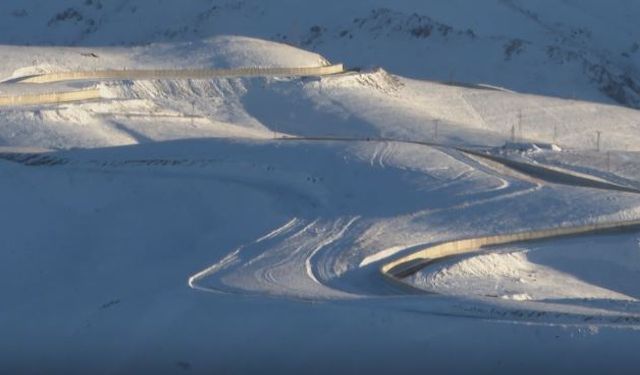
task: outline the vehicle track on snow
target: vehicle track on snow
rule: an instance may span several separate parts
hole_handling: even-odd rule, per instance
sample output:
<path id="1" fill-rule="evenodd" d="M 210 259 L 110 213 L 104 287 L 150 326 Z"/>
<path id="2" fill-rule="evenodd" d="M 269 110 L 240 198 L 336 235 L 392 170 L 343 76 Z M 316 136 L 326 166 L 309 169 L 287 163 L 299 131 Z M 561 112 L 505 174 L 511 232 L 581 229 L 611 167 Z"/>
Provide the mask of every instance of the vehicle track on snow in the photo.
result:
<path id="1" fill-rule="evenodd" d="M 328 280 L 325 269 L 328 265 L 324 255 L 334 251 L 333 247 L 350 231 L 357 218 L 343 219 L 333 222 L 306 221 L 294 218 L 250 244 L 240 247 L 213 265 L 189 277 L 188 283 L 193 289 L 226 293 L 278 295 L 305 300 L 309 290 L 315 299 L 352 299 L 360 295 L 340 290 L 337 280 Z M 418 289 L 402 281 L 405 277 L 438 259 L 481 250 L 488 246 L 533 240 L 605 232 L 613 230 L 640 228 L 640 220 L 600 223 L 576 227 L 560 228 L 531 232 L 508 233 L 500 235 L 461 239 L 434 244 L 414 245 L 402 252 L 402 256 L 386 262 L 394 254 L 374 260 L 370 266 L 376 268 L 378 263 L 384 263 L 379 270 L 392 288 L 381 295 L 386 294 L 393 289 L 398 294 L 403 290 L 410 294 L 437 292 Z M 382 158 L 391 143 L 414 144 L 437 148 L 459 161 L 503 180 L 516 179 L 526 185 L 513 191 L 508 195 L 519 195 L 556 181 L 561 173 L 558 183 L 584 188 L 612 190 L 635 194 L 640 191 L 593 178 L 593 184 L 587 175 L 576 176 L 554 169 L 550 176 L 543 175 L 547 167 L 539 165 L 532 165 L 536 173 L 532 176 L 528 175 L 529 168 L 514 168 L 510 160 L 469 149 L 439 143 L 386 138 L 318 137 L 287 137 L 270 140 L 277 142 L 376 142 L 381 144 L 370 162 L 384 166 L 377 161 Z M 29 166 L 74 166 L 87 163 L 95 167 L 143 167 L 202 166 L 208 164 L 208 160 L 170 159 L 128 160 L 111 161 L 105 160 L 82 161 L 58 157 L 53 153 L 2 153 L 0 157 Z M 504 197 L 499 195 L 485 199 L 483 203 Z M 507 183 L 502 189 L 515 187 Z M 307 231 L 316 231 L 310 237 Z M 246 285 L 254 284 L 248 291 Z M 322 259 L 317 265 L 315 259 Z"/>

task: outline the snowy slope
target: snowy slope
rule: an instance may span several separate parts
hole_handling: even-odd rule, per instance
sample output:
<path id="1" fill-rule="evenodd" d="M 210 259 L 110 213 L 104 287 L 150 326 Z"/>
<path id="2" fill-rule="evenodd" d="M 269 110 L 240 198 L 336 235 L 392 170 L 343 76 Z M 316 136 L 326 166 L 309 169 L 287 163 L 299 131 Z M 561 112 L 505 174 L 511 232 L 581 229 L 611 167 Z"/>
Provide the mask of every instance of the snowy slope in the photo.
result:
<path id="1" fill-rule="evenodd" d="M 547 301 L 558 301 L 562 303 L 587 303 L 595 301 L 609 307 L 616 304 L 628 306 L 638 301 L 640 294 L 633 281 L 638 273 L 639 267 L 637 254 L 639 245 L 637 233 L 621 234 L 555 241 L 540 242 L 534 245 L 518 247 L 504 247 L 496 251 L 449 262 L 445 262 L 423 270 L 413 278 L 412 282 L 416 285 L 426 285 L 449 294 L 471 294 L 488 295 L 508 299 Z"/>
<path id="2" fill-rule="evenodd" d="M 172 373 L 185 366 L 204 373 L 213 368 L 252 371 L 262 368 L 291 372 L 313 365 L 319 371 L 357 372 L 390 369 L 389 361 L 400 360 L 403 371 L 421 368 L 462 371 L 471 363 L 484 368 L 500 365 L 514 371 L 525 358 L 539 364 L 531 367 L 539 371 L 556 349 L 565 355 L 554 359 L 554 368 L 573 369 L 585 349 L 606 351 L 611 342 L 635 344 L 637 331 L 608 327 L 619 320 L 619 312 L 576 307 L 560 308 L 554 315 L 542 310 L 535 320 L 544 326 L 488 323 L 485 309 L 518 313 L 512 319 L 530 321 L 527 311 L 536 307 L 454 298 L 407 296 L 382 281 L 378 273 L 381 250 L 389 256 L 411 246 L 470 234 L 503 232 L 556 222 L 638 217 L 639 198 L 635 195 L 556 186 L 543 187 L 475 167 L 461 156 L 423 146 L 364 142 L 190 140 L 102 149 L 59 152 L 24 165 L 2 162 L 0 203 L 10 215 L 2 215 L 3 248 L 0 274 L 7 308 L 0 310 L 4 349 L 0 355 L 5 368 L 37 371 L 43 367 L 120 373 L 140 369 Z M 578 368 L 610 369 L 612 355 L 624 371 L 635 359 L 633 350 L 612 352 L 606 361 L 582 361 Z M 451 358 L 451 349 L 472 350 L 483 355 L 462 365 Z M 311 305 L 279 300 L 264 300 L 264 294 L 314 301 Z M 189 289 L 188 278 L 212 267 L 213 271 Z M 533 352 L 522 349 L 539 340 L 546 345 Z M 543 202 L 553 202 L 553 212 L 536 209 Z M 25 367 L 27 356 L 38 356 L 39 362 Z M 426 356 L 423 352 L 427 345 L 439 347 Z M 479 320 L 453 318 L 471 315 L 486 318 Z M 470 334 L 479 337 L 472 341 L 459 339 Z M 591 326 L 581 326 L 584 317 Z"/>
<path id="3" fill-rule="evenodd" d="M 177 80 L 105 82 L 97 85 L 107 100 L 61 106 L 16 108 L 0 113 L 0 145 L 66 148 L 102 146 L 202 136 L 272 136 L 273 132 L 310 136 L 379 137 L 441 142 L 448 144 L 498 146 L 513 137 L 581 149 L 595 149 L 597 132 L 602 131 L 601 149 L 638 151 L 640 112 L 622 107 L 579 101 L 520 94 L 468 85 L 448 85 L 402 78 L 381 70 L 374 70 L 313 79 L 242 78 L 206 80 Z M 237 48 L 247 48 L 245 62 L 225 50 L 206 53 L 207 58 L 196 56 L 186 67 L 199 67 L 205 59 L 222 61 L 219 66 L 316 66 L 326 63 L 319 55 L 302 53 L 290 54 L 291 47 L 276 43 L 261 42 L 240 38 Z M 158 64 L 146 64 L 151 60 L 171 66 L 172 60 L 163 55 L 180 56 L 183 44 L 142 48 L 144 58 L 131 58 L 116 51 L 106 50 L 99 52 L 105 59 L 96 69 L 119 67 L 117 60 L 123 65 L 154 69 Z M 33 74 L 31 69 L 18 68 L 21 56 L 46 51 L 49 69 L 55 71 L 73 70 L 80 52 L 72 49 L 61 52 L 32 47 L 21 47 L 13 69 L 7 72 L 7 78 Z M 31 89 L 32 85 L 6 83 L 0 87 L 7 95 Z M 206 45 L 214 46 L 230 44 L 234 38 L 207 40 Z M 37 91 L 60 90 L 59 85 L 45 88 L 35 85 Z M 95 82 L 74 83 L 73 87 L 93 87 Z M 252 47 L 260 43 L 261 50 Z M 148 125 L 152 118 L 156 126 Z"/>
<path id="4" fill-rule="evenodd" d="M 74 103 L 0 106 L 0 273 L 3 306 L 0 311 L 0 372 L 200 373 L 221 372 L 326 373 L 463 372 L 598 372 L 635 373 L 640 317 L 638 231 L 512 245 L 445 260 L 420 270 L 405 280 L 441 295 L 407 293 L 406 285 L 391 284 L 379 273 L 382 264 L 430 245 L 456 239 L 640 218 L 639 172 L 640 116 L 637 106 L 636 2 L 618 0 L 609 8 L 596 1 L 530 2 L 514 1 L 365 1 L 312 3 L 289 0 L 195 1 L 8 0 L 0 3 L 0 96 L 97 88 L 102 98 Z M 314 67 L 343 62 L 363 68 L 329 76 L 141 80 L 136 78 L 29 84 L 17 82 L 15 78 L 56 71 L 273 67 Z M 545 178 L 479 157 L 478 152 L 576 173 L 605 183 L 589 187 L 577 179 Z"/>
<path id="5" fill-rule="evenodd" d="M 32 0 L 8 0 L 0 4 L 0 41 L 5 44 L 83 45 L 91 48 L 101 45 L 123 45 L 173 41 L 192 41 L 216 35 L 240 35 L 280 41 L 304 48 L 318 51 L 330 59 L 343 61 L 353 66 L 381 66 L 398 74 L 418 78 L 447 81 L 487 83 L 523 92 L 589 100 L 620 103 L 632 107 L 639 107 L 639 53 L 640 33 L 635 25 L 640 12 L 640 4 L 631 0 L 599 1 L 546 1 L 528 2 L 513 0 L 452 1 L 434 0 L 429 1 L 401 0 L 303 2 L 291 0 L 270 1 L 246 0 L 192 1 L 188 3 L 149 0 L 105 1 L 66 0 L 53 2 Z"/>

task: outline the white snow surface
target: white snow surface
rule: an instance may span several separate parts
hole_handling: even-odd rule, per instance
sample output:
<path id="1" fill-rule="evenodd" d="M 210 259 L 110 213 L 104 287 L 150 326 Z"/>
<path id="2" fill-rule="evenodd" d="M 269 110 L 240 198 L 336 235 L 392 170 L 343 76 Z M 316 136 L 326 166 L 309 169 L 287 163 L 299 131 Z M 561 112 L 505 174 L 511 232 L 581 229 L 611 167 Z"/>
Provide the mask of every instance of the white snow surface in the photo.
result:
<path id="1" fill-rule="evenodd" d="M 294 1 L 193 1 L 8 0 L 0 3 L 0 96 L 99 87 L 103 100 L 0 108 L 0 292 L 0 373 L 75 372 L 379 373 L 428 371 L 462 374 L 472 368 L 488 372 L 634 372 L 640 312 L 638 233 L 634 231 L 511 245 L 434 263 L 407 280 L 441 294 L 411 294 L 381 277 L 381 264 L 434 243 L 462 238 L 640 218 L 640 194 L 544 181 L 474 157 L 454 147 L 483 148 L 520 161 L 560 167 L 624 186 L 639 187 L 640 115 L 637 98 L 636 2 L 617 0 L 609 8 L 596 1 L 478 1 L 366 1 L 313 3 Z M 87 81 L 50 85 L 20 84 L 14 78 L 46 72 L 105 69 L 169 69 L 321 66 L 332 61 L 365 68 L 328 77 L 224 78 L 205 80 L 163 80 Z M 499 149 L 505 142 L 558 144 L 559 148 Z M 601 131 L 600 153 L 595 151 L 596 131 Z"/>
<path id="2" fill-rule="evenodd" d="M 466 295 L 470 294 L 485 295 L 508 299 L 547 301 L 593 301 L 606 302 L 625 301 L 629 303 L 637 302 L 640 294 L 635 282 L 640 268 L 640 251 L 637 234 L 629 234 L 607 235 L 549 241 L 518 248 L 509 247 L 492 250 L 486 253 L 448 261 L 428 267 L 412 277 L 412 283 L 448 294 Z"/>
<path id="3" fill-rule="evenodd" d="M 341 60 L 352 66 L 379 66 L 404 76 L 436 80 L 486 84 L 529 93 L 640 106 L 639 82 L 640 34 L 636 26 L 640 5 L 632 0 L 570 0 L 564 1 L 548 0 L 529 2 L 518 0 L 363 0 L 314 2 L 291 0 L 200 0 L 188 2 L 144 0 L 108 1 L 100 0 L 5 0 L 0 5 L 0 45 L 80 45 L 87 54 L 102 46 L 197 41 L 214 36 L 235 35 L 284 42 L 304 49 L 317 51 L 331 60 Z M 38 55 L 28 57 L 28 63 L 43 60 Z M 83 58 L 84 64 L 92 64 L 93 58 Z"/>

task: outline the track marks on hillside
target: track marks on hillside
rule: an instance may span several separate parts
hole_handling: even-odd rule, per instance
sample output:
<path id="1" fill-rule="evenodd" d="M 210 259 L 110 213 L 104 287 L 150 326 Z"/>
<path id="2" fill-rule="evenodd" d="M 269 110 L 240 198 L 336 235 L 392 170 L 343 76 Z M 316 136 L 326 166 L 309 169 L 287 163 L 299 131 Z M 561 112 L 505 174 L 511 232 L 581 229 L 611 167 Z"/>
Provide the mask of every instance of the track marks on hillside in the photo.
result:
<path id="1" fill-rule="evenodd" d="M 333 258 L 318 255 L 334 249 L 343 249 L 343 239 L 347 244 L 352 236 L 349 231 L 360 217 L 345 217 L 332 220 L 321 219 L 309 220 L 294 218 L 253 242 L 233 251 L 218 262 L 191 277 L 189 283 L 191 287 L 202 290 L 235 293 L 258 294 L 256 293 L 304 299 L 311 298 L 346 298 L 355 296 L 329 287 L 324 284 L 325 273 L 317 270 L 328 268 L 321 262 L 331 262 Z M 339 255 L 342 251 L 335 251 Z"/>

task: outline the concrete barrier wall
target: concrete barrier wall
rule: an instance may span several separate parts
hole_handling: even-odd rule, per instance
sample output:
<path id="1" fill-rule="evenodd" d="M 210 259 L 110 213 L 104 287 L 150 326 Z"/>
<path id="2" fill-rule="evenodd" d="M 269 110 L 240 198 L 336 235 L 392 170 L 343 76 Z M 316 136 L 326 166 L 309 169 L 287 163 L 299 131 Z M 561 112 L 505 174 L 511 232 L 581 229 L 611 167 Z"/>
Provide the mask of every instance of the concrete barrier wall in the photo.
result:
<path id="1" fill-rule="evenodd" d="M 53 104 L 86 100 L 101 99 L 102 97 L 100 90 L 96 88 L 90 89 L 48 93 L 29 94 L 8 96 L 0 96 L 0 106 L 34 105 L 41 104 Z"/>
<path id="2" fill-rule="evenodd" d="M 520 232 L 509 234 L 460 239 L 441 243 L 428 247 L 385 264 L 381 268 L 381 272 L 385 278 L 394 284 L 409 290 L 425 292 L 436 292 L 415 287 L 401 280 L 420 270 L 429 264 L 445 257 L 480 251 L 484 247 L 519 242 L 545 239 L 584 234 L 592 234 L 620 230 L 640 229 L 640 220 L 635 220 L 604 223 L 598 223 L 572 227 L 556 228 L 544 230 Z"/>
<path id="3" fill-rule="evenodd" d="M 145 79 L 149 80 L 158 79 L 206 79 L 220 77 L 296 76 L 318 76 L 335 74 L 344 72 L 344 66 L 340 64 L 326 66 L 294 68 L 250 68 L 228 69 L 203 69 L 181 70 L 119 70 L 85 71 L 50 73 L 16 79 L 12 82 L 35 83 L 40 84 L 79 80 L 112 80 Z M 103 98 L 98 89 L 80 90 L 49 93 L 30 94 L 7 96 L 0 96 L 0 106 L 30 105 L 41 104 L 51 104 Z"/>
<path id="4" fill-rule="evenodd" d="M 492 155 L 463 148 L 456 148 L 460 151 L 476 157 L 482 158 L 499 163 L 514 170 L 524 173 L 528 175 L 548 182 L 601 189 L 622 191 L 625 192 L 640 193 L 640 190 L 630 186 L 624 186 L 592 176 L 583 174 L 569 170 L 564 170 L 554 167 L 514 160 L 496 155 Z"/>
<path id="5" fill-rule="evenodd" d="M 221 77 L 298 76 L 318 76 L 335 74 L 344 72 L 344 68 L 343 64 L 336 64 L 327 66 L 292 68 L 261 68 L 211 69 L 161 70 L 143 70 L 139 69 L 127 70 L 76 71 L 72 72 L 63 72 L 49 73 L 38 75 L 15 79 L 14 82 L 35 83 L 48 83 L 79 80 L 123 80 L 142 79 L 146 80 L 163 79 L 207 79 Z"/>

